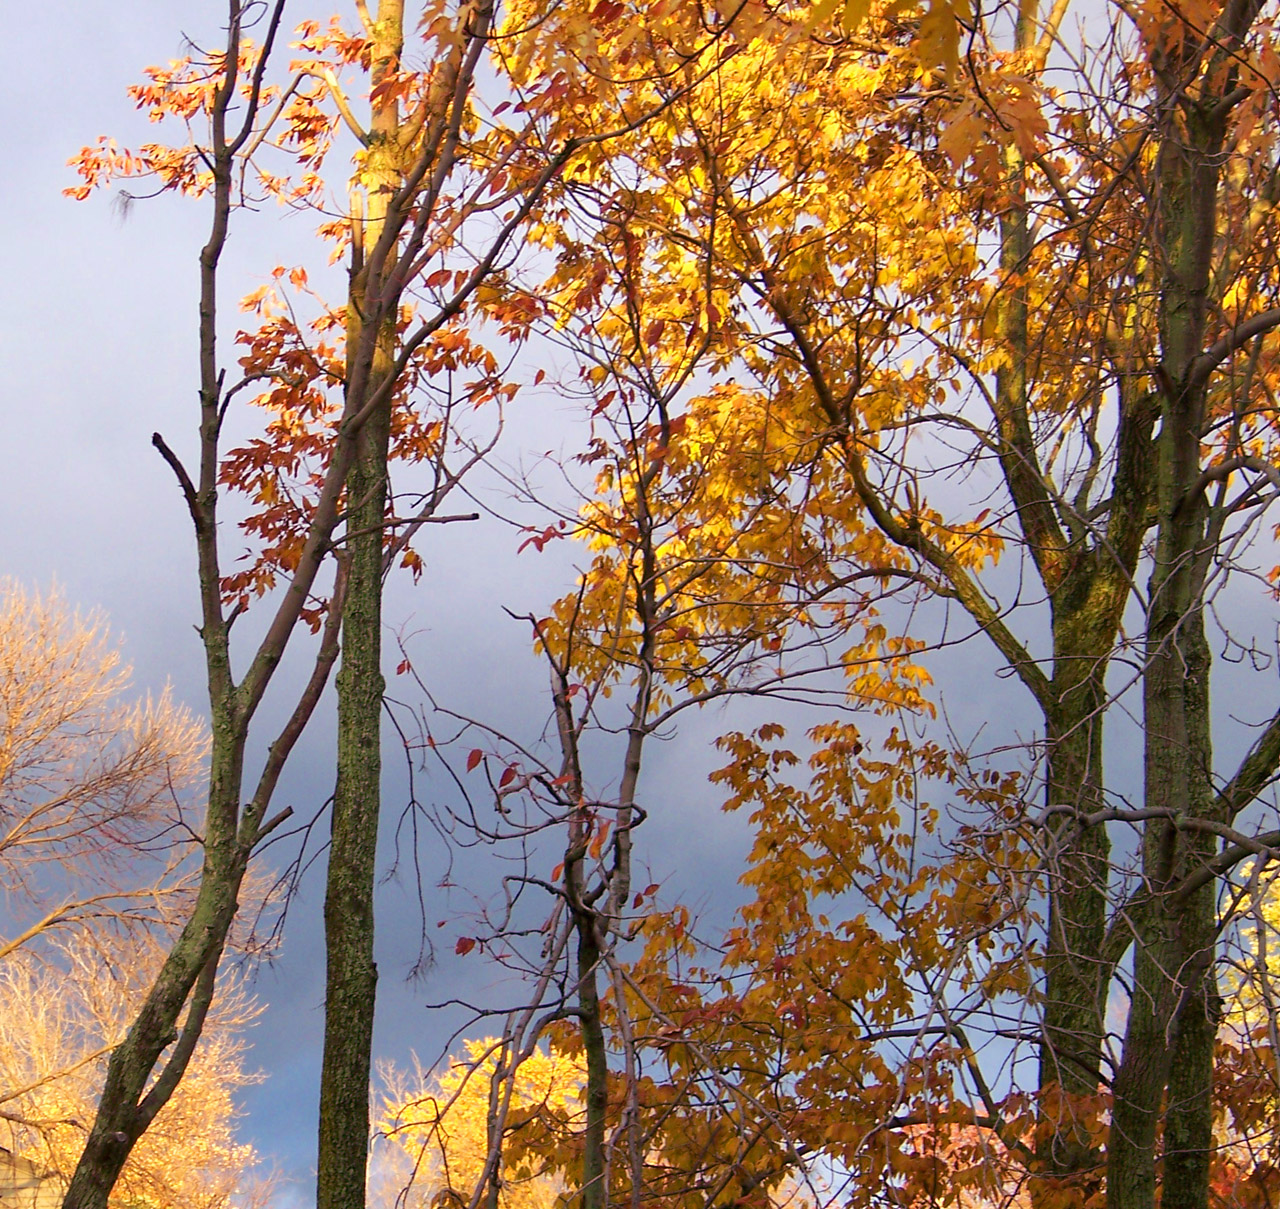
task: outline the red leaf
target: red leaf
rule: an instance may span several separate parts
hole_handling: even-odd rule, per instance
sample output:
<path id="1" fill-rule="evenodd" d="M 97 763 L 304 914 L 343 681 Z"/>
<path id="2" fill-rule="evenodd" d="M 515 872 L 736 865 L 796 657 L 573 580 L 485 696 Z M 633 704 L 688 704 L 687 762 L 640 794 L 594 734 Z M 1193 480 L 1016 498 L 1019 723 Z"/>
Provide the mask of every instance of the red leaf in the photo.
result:
<path id="1" fill-rule="evenodd" d="M 503 772 L 499 781 L 499 788 L 502 788 L 509 784 L 516 776 L 516 765 L 508 765 Z"/>
<path id="2" fill-rule="evenodd" d="M 458 955 L 465 955 L 475 948 L 477 942 L 474 938 L 468 937 L 462 937 L 457 942 L 455 946 L 455 953 Z"/>
<path id="3" fill-rule="evenodd" d="M 558 530 L 556 526 L 548 526 L 539 533 L 535 531 L 534 527 L 527 527 L 524 531 L 534 534 L 519 545 L 517 553 L 523 552 L 528 546 L 533 545 L 538 552 L 542 551 L 548 542 L 563 535 L 562 531 L 564 527 L 563 522 Z"/>
<path id="4" fill-rule="evenodd" d="M 600 0 L 590 14 L 592 20 L 601 24 L 605 24 L 614 20 L 624 11 L 624 5 L 616 0 Z"/>
<path id="5" fill-rule="evenodd" d="M 467 772 L 473 771 L 480 763 L 483 758 L 483 752 L 479 749 L 473 749 L 469 754 L 467 761 Z"/>
<path id="6" fill-rule="evenodd" d="M 411 666 L 408 659 L 404 659 L 397 665 L 396 672 L 397 675 L 401 675 L 405 674 L 411 670 Z"/>

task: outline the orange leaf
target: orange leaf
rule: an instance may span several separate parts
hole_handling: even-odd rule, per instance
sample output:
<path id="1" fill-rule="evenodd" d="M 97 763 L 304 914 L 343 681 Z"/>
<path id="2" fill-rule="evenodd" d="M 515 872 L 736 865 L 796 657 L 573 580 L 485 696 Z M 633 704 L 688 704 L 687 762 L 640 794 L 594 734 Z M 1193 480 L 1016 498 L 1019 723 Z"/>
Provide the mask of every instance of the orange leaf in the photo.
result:
<path id="1" fill-rule="evenodd" d="M 593 860 L 599 860 L 602 854 L 605 843 L 611 827 L 611 821 L 606 820 L 601 823 L 599 830 L 589 845 L 589 853 Z"/>

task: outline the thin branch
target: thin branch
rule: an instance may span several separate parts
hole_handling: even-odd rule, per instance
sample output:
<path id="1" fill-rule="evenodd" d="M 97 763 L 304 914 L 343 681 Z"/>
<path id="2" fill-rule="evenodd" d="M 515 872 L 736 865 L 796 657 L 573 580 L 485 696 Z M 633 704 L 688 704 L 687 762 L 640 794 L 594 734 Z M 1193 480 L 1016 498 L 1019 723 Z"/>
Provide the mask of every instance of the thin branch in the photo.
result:
<path id="1" fill-rule="evenodd" d="M 1213 370 L 1252 340 L 1273 330 L 1280 325 L 1280 308 L 1272 308 L 1242 321 L 1192 361 L 1188 373 L 1188 390 L 1195 391 L 1203 387 Z"/>
<path id="2" fill-rule="evenodd" d="M 159 432 L 153 432 L 152 443 L 165 461 L 169 465 L 178 481 L 194 524 L 198 530 L 203 528 L 203 510 L 200 505 L 195 486 L 180 460 L 167 444 Z"/>

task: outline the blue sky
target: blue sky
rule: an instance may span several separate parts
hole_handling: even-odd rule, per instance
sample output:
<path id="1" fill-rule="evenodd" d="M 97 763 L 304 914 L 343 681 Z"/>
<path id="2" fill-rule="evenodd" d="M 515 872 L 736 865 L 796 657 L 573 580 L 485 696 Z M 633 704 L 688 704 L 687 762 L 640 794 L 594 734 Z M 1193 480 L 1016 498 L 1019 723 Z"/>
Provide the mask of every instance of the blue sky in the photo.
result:
<path id="1" fill-rule="evenodd" d="M 181 453 L 192 452 L 195 415 L 196 257 L 208 222 L 204 206 L 171 198 L 139 202 L 124 216 L 107 193 L 77 204 L 60 194 L 75 179 L 65 160 L 104 133 L 127 147 L 156 136 L 124 92 L 145 65 L 181 55 L 183 32 L 203 41 L 217 37 L 220 3 L 146 0 L 123 4 L 85 1 L 29 11 L 23 38 L 0 82 L 6 165 L 0 183 L 5 235 L 0 250 L 0 375 L 9 463 L 0 481 L 0 571 L 33 586 L 59 585 L 71 603 L 105 611 L 144 690 L 171 684 L 179 697 L 202 713 L 204 704 L 190 529 L 175 483 L 149 443 L 156 429 Z M 395 582 L 387 604 L 388 626 L 414 633 L 413 656 L 441 700 L 528 739 L 537 738 L 546 715 L 545 672 L 531 654 L 528 629 L 503 613 L 544 608 L 572 579 L 571 554 L 561 544 L 516 556 L 519 534 L 487 518 L 474 525 L 435 529 L 423 550 L 429 569 L 421 587 Z M 251 1061 L 268 1077 L 247 1095 L 244 1133 L 284 1177 L 281 1204 L 310 1203 L 323 976 L 319 915 L 324 889 L 316 867 L 292 907 L 282 951 L 252 982 L 265 1013 L 253 1032 Z M 422 1005 L 458 996 L 483 998 L 492 975 L 479 960 L 454 957 L 453 940 L 467 931 L 468 889 L 484 892 L 490 876 L 475 860 L 462 864 L 453 892 L 433 888 L 445 871 L 443 854 L 428 849 L 422 856 L 432 917 L 450 921 L 436 933 L 439 961 L 423 979 L 406 981 L 417 952 L 417 911 L 409 884 L 391 882 L 380 891 L 378 1057 L 406 1064 L 411 1050 L 432 1064 L 464 1017 Z M 638 858 L 671 887 L 719 885 L 714 906 L 723 916 L 747 842 L 742 820 L 723 820 L 702 784 L 716 757 L 709 744 L 723 719 L 688 719 L 680 742 L 654 745 L 644 789 L 668 807 L 655 815 Z M 234 228 L 226 262 L 226 304 L 260 283 L 276 261 L 316 263 L 308 218 L 265 212 Z M 331 719 L 326 710 L 299 749 L 277 799 L 308 817 L 332 790 Z M 509 466 L 572 441 L 573 417 L 552 399 L 516 405 L 502 456 Z M 406 797 L 404 771 L 393 755 L 387 761 L 386 809 L 393 822 Z M 507 491 L 495 479 L 484 488 L 491 503 L 507 507 Z"/>
<path id="2" fill-rule="evenodd" d="M 65 159 L 104 132 L 127 146 L 153 134 L 124 93 L 144 65 L 182 54 L 182 33 L 216 38 L 222 6 L 214 0 L 82 0 L 74 5 L 29 8 L 0 80 L 0 123 L 6 146 L 0 185 L 0 385 L 8 459 L 0 483 L 0 571 L 37 587 L 57 582 L 72 602 L 107 612 L 144 689 L 171 683 L 180 698 L 202 711 L 203 691 L 189 524 L 172 478 L 149 444 L 156 429 L 181 453 L 194 446 L 196 257 L 207 223 L 204 206 L 168 198 L 137 204 L 126 218 L 102 195 L 77 204 L 60 195 L 73 178 Z M 562 544 L 517 555 L 517 532 L 489 519 L 435 530 L 423 550 L 429 568 L 421 586 L 396 579 L 387 598 L 388 625 L 414 634 L 413 657 L 439 700 L 526 739 L 537 739 L 547 714 L 544 671 L 531 654 L 527 628 L 504 614 L 542 609 L 572 581 L 572 552 Z M 265 1011 L 253 1035 L 252 1061 L 268 1077 L 246 1097 L 244 1133 L 283 1174 L 281 1204 L 310 1204 L 323 974 L 318 922 L 323 890 L 317 867 L 292 907 L 282 952 L 252 983 Z M 467 932 L 468 890 L 484 894 L 493 884 L 493 868 L 474 857 L 460 863 L 454 891 L 438 889 L 445 857 L 430 848 L 422 854 L 431 920 L 443 919 L 437 963 L 422 979 L 406 981 L 417 952 L 418 912 L 408 881 L 385 883 L 380 898 L 378 1057 L 404 1064 L 412 1050 L 430 1065 L 465 1018 L 423 1005 L 455 997 L 484 998 L 495 975 L 480 960 L 454 957 L 453 940 Z M 678 737 L 650 748 L 641 797 L 652 807 L 636 853 L 671 894 L 682 893 L 714 919 L 731 909 L 748 840 L 744 819 L 722 817 L 704 774 L 718 762 L 710 741 L 729 724 L 715 713 L 683 719 Z M 934 662 L 956 687 L 947 715 L 962 736 L 992 743 L 1035 723 L 1016 689 L 992 676 L 996 666 L 984 646 L 972 644 Z M 258 285 L 276 261 L 316 263 L 308 218 L 265 211 L 234 230 L 227 260 L 227 302 Z M 554 398 L 532 396 L 515 404 L 501 458 L 509 464 L 573 445 L 576 417 Z M 308 817 L 332 788 L 331 719 L 326 710 L 298 752 L 278 799 Z M 1272 640 L 1275 622 L 1250 599 L 1249 605 L 1222 604 L 1238 622 Z M 402 765 L 388 758 L 386 812 L 393 823 L 407 794 Z M 1219 695 L 1219 709 L 1269 710 L 1273 691 Z M 1121 786 L 1134 783 L 1135 749 L 1123 740 L 1112 748 Z M 507 490 L 494 478 L 481 486 L 486 501 L 507 508 Z M 1245 726 L 1221 750 L 1228 761 L 1251 735 Z M 422 796 L 442 800 L 449 791 L 428 779 Z"/>

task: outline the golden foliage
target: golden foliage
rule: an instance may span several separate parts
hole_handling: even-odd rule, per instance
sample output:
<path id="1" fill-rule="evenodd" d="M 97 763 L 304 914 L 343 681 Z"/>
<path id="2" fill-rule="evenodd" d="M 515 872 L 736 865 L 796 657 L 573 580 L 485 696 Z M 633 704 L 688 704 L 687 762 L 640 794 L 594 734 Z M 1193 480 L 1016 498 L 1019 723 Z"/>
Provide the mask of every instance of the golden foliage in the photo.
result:
<path id="1" fill-rule="evenodd" d="M 184 798 L 201 772 L 207 741 L 203 726 L 167 693 L 131 701 L 125 696 L 130 674 L 100 617 L 73 613 L 56 591 L 42 595 L 0 580 L 0 891 L 7 896 L 14 933 L 0 937 L 0 959 L 45 930 L 89 918 L 155 922 L 163 913 L 165 895 L 179 887 L 173 875 L 192 844 L 196 820 L 186 816 Z"/>
<path id="2" fill-rule="evenodd" d="M 43 953 L 19 952 L 0 965 L 0 1137 L 5 1148 L 29 1160 L 63 1188 L 81 1152 L 101 1088 L 107 1052 L 122 1039 L 163 953 L 158 945 L 144 946 L 135 938 L 106 944 L 84 937 L 47 947 Z M 244 995 L 227 985 L 181 1086 L 134 1149 L 111 1198 L 112 1209 L 225 1209 L 234 1202 L 241 1208 L 264 1202 L 267 1185 L 255 1169 L 258 1161 L 253 1147 L 235 1140 L 235 1093 L 255 1079 L 244 1067 L 244 1048 L 236 1034 L 255 1015 Z"/>
<path id="3" fill-rule="evenodd" d="M 463 1057 L 451 1059 L 446 1069 L 432 1077 L 417 1071 L 414 1088 L 399 1087 L 385 1097 L 381 1119 L 381 1132 L 412 1158 L 412 1183 L 414 1196 L 443 1207 L 470 1205 L 489 1159 L 494 1123 L 504 1141 L 499 1197 L 501 1209 L 551 1209 L 558 1204 L 561 1183 L 538 1157 L 552 1152 L 574 1128 L 579 1115 L 584 1069 L 576 1059 L 555 1051 L 534 1050 L 514 1068 L 497 1077 L 502 1044 L 493 1037 L 465 1042 Z"/>
<path id="4" fill-rule="evenodd" d="M 203 725 L 168 696 L 129 698 L 129 670 L 100 616 L 75 613 L 56 590 L 43 595 L 0 580 L 0 889 L 6 896 L 8 935 L 0 937 L 0 1115 L 5 1149 L 31 1161 L 58 1184 L 69 1178 L 93 1117 L 108 1053 L 122 1038 L 163 955 L 162 942 L 186 886 L 184 860 L 198 846 L 199 812 L 186 800 L 203 769 L 207 738 Z M 112 1202 L 133 1209 L 221 1209 L 235 1193 L 254 1200 L 254 1151 L 233 1139 L 234 1092 L 250 1081 L 234 1031 L 253 1015 L 244 997 L 229 989 L 179 1091 L 135 1149 Z"/>

